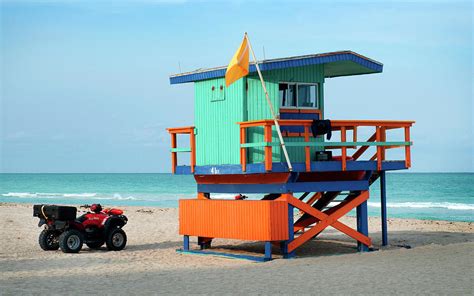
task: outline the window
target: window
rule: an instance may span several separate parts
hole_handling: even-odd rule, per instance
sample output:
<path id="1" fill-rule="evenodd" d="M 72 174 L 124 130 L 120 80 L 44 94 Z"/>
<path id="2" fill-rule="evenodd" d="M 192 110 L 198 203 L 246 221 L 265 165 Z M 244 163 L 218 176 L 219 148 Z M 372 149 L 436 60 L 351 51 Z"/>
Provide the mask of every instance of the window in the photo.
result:
<path id="1" fill-rule="evenodd" d="M 283 107 L 295 107 L 296 105 L 296 85 L 286 84 L 279 84 L 279 88 L 280 104 Z"/>
<path id="2" fill-rule="evenodd" d="M 298 85 L 298 107 L 302 107 L 315 108 L 317 107 L 317 85 L 303 84 L 302 85 Z"/>
<path id="3" fill-rule="evenodd" d="M 296 83 L 279 83 L 279 90 L 280 106 L 283 107 L 314 108 L 318 108 L 318 84 Z"/>

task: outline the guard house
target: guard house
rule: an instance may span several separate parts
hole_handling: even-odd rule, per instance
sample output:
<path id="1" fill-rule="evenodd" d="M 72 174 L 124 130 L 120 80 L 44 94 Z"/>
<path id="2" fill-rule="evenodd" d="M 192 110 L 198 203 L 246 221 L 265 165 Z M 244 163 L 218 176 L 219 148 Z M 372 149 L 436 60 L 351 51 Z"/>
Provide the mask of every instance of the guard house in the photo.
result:
<path id="1" fill-rule="evenodd" d="M 369 186 L 379 179 L 381 184 L 382 232 L 383 245 L 387 244 L 385 171 L 407 169 L 410 165 L 410 130 L 414 121 L 375 120 L 339 120 L 324 112 L 324 84 L 326 79 L 344 76 L 381 73 L 384 67 L 381 63 L 351 51 L 335 52 L 267 60 L 259 62 L 269 95 L 275 109 L 292 166 L 290 170 L 284 157 L 268 104 L 254 64 L 250 64 L 249 75 L 226 87 L 225 78 L 226 67 L 203 69 L 170 76 L 170 84 L 194 83 L 195 97 L 195 126 L 170 128 L 172 167 L 173 174 L 193 174 L 197 184 L 197 199 L 179 200 L 179 232 L 184 238 L 183 252 L 208 252 L 213 238 L 261 241 L 265 246 L 265 255 L 262 260 L 271 260 L 272 246 L 279 249 L 285 259 L 294 256 L 297 249 L 330 226 L 356 240 L 360 251 L 368 250 L 372 243 L 368 233 L 367 201 L 369 197 Z M 327 135 L 314 136 L 312 131 L 313 120 L 330 119 L 331 140 Z M 251 194 L 260 198 L 228 200 L 212 198 L 214 193 Z M 357 215 L 357 230 L 337 220 L 355 208 Z M 390 149 L 401 149 L 404 159 L 389 159 L 385 153 Z M 198 237 L 199 250 L 189 246 L 189 236 Z M 177 158 L 189 153 L 189 165 L 180 165 Z M 179 134 L 189 135 L 189 140 L 177 142 Z M 347 98 L 329 98 L 333 100 L 347 100 Z M 361 139 L 360 135 L 366 135 L 368 130 L 370 135 Z"/>

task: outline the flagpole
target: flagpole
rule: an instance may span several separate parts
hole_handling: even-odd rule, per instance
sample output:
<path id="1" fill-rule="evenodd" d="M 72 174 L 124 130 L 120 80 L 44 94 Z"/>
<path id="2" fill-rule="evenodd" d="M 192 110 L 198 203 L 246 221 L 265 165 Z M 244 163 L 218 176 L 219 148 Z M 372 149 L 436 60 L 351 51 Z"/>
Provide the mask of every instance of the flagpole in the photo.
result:
<path id="1" fill-rule="evenodd" d="M 265 96 L 271 112 L 275 125 L 279 137 L 280 143 L 290 172 L 293 170 L 287 151 L 281 132 L 279 123 L 278 122 L 275 112 L 267 91 L 265 83 L 258 64 L 257 60 L 247 33 L 245 31 L 245 37 L 247 40 L 250 51 L 252 54 L 255 64 L 263 89 L 265 93 Z"/>

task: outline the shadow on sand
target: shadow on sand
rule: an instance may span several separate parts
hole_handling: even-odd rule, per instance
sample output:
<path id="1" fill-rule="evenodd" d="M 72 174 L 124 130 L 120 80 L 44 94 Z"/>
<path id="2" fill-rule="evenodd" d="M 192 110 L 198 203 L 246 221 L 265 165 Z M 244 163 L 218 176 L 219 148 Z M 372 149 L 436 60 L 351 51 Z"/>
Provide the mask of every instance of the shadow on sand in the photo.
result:
<path id="1" fill-rule="evenodd" d="M 445 245 L 469 242 L 474 242 L 474 233 L 446 232 L 427 232 L 407 231 L 389 232 L 389 246 L 381 247 L 381 235 L 379 232 L 371 234 L 374 252 L 380 249 L 388 250 L 403 248 L 407 249 L 430 245 Z M 313 257 L 352 254 L 357 252 L 357 243 L 352 239 L 342 234 L 328 233 L 314 239 L 301 246 L 297 251 L 297 257 Z M 213 251 L 253 255 L 263 255 L 264 251 L 264 244 L 261 242 L 250 242 L 215 239 L 212 244 Z M 132 250 L 175 248 L 180 248 L 183 242 L 165 242 L 161 243 L 131 246 L 127 249 Z M 272 251 L 275 258 L 281 257 L 279 247 L 273 246 Z M 196 243 L 192 243 L 190 248 L 197 249 Z"/>
<path id="2" fill-rule="evenodd" d="M 126 250 L 129 251 L 133 251 L 131 252 L 137 251 L 152 250 L 167 249 L 172 248 L 177 249 L 181 247 L 182 247 L 182 242 L 176 241 L 166 241 L 164 242 L 150 243 L 146 244 L 136 245 L 131 245 L 127 246 Z"/>

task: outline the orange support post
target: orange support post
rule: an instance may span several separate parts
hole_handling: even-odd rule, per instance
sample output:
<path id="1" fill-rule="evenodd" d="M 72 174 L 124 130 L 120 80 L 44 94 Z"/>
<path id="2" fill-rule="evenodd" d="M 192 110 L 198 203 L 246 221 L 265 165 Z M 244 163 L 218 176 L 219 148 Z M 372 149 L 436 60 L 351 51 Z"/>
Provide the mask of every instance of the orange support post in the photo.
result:
<path id="1" fill-rule="evenodd" d="M 376 150 L 377 150 L 376 154 L 377 162 L 377 170 L 379 170 L 379 172 L 382 168 L 382 148 L 381 146 L 377 146 Z M 376 128 L 376 142 L 381 142 L 381 133 L 380 129 L 381 129 L 378 125 Z"/>
<path id="2" fill-rule="evenodd" d="M 353 127 L 353 142 L 357 142 L 357 126 L 353 126 L 352 129 Z"/>
<path id="3" fill-rule="evenodd" d="M 405 165 L 407 168 L 411 167 L 411 158 L 410 145 L 406 146 L 405 147 Z M 410 127 L 405 127 L 405 140 L 406 142 L 410 142 Z"/>
<path id="4" fill-rule="evenodd" d="M 272 146 L 265 146 L 265 170 L 267 171 L 271 171 L 272 169 Z M 272 125 L 267 123 L 264 127 L 264 141 L 268 143 L 269 145 L 272 141 Z"/>
<path id="5" fill-rule="evenodd" d="M 245 147 L 241 147 L 240 150 L 240 158 L 241 162 L 242 170 L 244 173 L 246 170 L 246 164 L 247 160 L 246 159 L 246 149 Z M 240 142 L 241 144 L 245 144 L 246 142 L 246 128 L 242 127 L 240 129 Z"/>
<path id="6" fill-rule="evenodd" d="M 342 171 L 344 171 L 346 170 L 347 160 L 347 148 L 346 146 L 342 146 L 341 148 L 342 152 Z M 346 142 L 346 127 L 341 127 L 341 142 Z"/>
<path id="7" fill-rule="evenodd" d="M 171 152 L 171 158 L 172 172 L 173 174 L 176 172 L 177 160 L 177 153 L 175 152 Z M 171 148 L 177 148 L 177 137 L 175 133 L 172 133 L 171 136 Z"/>
<path id="8" fill-rule="evenodd" d="M 194 173 L 195 171 L 196 158 L 195 153 L 195 138 L 194 129 L 191 129 L 190 132 L 190 158 L 191 172 Z"/>
<path id="9" fill-rule="evenodd" d="M 311 171 L 311 161 L 310 150 L 310 146 L 305 146 L 305 158 L 306 170 L 307 172 Z M 305 125 L 304 128 L 304 139 L 307 144 L 309 141 L 309 126 Z"/>

